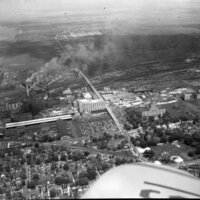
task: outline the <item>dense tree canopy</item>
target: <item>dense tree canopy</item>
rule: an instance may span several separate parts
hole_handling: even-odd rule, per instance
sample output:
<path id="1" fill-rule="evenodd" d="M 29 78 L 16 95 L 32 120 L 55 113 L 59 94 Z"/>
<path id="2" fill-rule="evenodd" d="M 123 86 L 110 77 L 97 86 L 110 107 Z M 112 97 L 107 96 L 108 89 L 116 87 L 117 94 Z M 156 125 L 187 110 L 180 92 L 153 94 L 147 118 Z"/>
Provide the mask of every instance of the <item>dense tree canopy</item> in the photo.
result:
<path id="1" fill-rule="evenodd" d="M 35 181 L 31 180 L 33 181 L 28 182 L 27 187 L 30 189 L 35 189 L 36 188 L 36 184 Z"/>
<path id="2" fill-rule="evenodd" d="M 55 198 L 57 194 L 55 189 L 51 189 L 50 192 L 50 196 L 51 198 Z"/>
<path id="3" fill-rule="evenodd" d="M 87 176 L 89 179 L 90 180 L 94 180 L 96 177 L 96 170 L 93 168 L 87 168 Z"/>
<path id="4" fill-rule="evenodd" d="M 143 154 L 144 157 L 152 159 L 154 157 L 155 153 L 154 151 L 150 150 L 145 150 Z"/>
<path id="5" fill-rule="evenodd" d="M 67 171 L 69 170 L 69 166 L 68 163 L 65 163 L 63 167 L 64 170 Z"/>
<path id="6" fill-rule="evenodd" d="M 82 177 L 84 178 L 78 178 L 76 181 L 76 185 L 85 186 L 83 185 L 88 185 L 89 181 L 90 180 L 86 177 Z"/>
<path id="7" fill-rule="evenodd" d="M 55 180 L 55 184 L 60 185 L 66 184 L 70 183 L 70 180 L 68 178 L 62 177 L 56 177 Z"/>

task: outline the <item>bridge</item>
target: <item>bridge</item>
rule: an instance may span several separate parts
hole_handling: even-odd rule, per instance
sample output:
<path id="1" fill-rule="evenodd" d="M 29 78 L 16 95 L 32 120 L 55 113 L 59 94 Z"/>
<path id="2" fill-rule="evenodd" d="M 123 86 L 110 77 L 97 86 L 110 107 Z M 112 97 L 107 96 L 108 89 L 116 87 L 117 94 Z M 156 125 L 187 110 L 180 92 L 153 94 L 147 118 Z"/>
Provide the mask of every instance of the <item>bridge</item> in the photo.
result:
<path id="1" fill-rule="evenodd" d="M 62 115 L 60 116 L 51 117 L 47 118 L 43 118 L 31 120 L 16 122 L 10 123 L 6 123 L 5 127 L 6 129 L 11 128 L 19 127 L 24 126 L 38 124 L 51 122 L 56 121 L 60 119 L 63 120 L 72 119 L 72 116 L 70 115 Z"/>

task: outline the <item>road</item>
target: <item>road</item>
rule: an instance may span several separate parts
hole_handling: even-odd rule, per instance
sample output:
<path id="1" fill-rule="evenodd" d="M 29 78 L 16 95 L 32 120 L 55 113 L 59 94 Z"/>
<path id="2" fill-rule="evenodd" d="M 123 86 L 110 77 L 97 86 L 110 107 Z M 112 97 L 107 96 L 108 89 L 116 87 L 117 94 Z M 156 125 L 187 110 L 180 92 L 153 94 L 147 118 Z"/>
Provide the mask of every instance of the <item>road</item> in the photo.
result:
<path id="1" fill-rule="evenodd" d="M 31 181 L 31 170 L 29 164 L 28 166 L 26 162 L 25 164 L 26 174 L 27 177 L 25 181 L 25 186 L 23 188 L 23 195 L 27 197 L 27 199 L 30 199 L 30 194 L 31 194 L 27 186 L 29 184 L 27 183 Z"/>
<path id="2" fill-rule="evenodd" d="M 125 136 L 131 148 L 133 154 L 138 154 L 137 150 L 132 143 L 130 137 L 123 129 L 121 126 L 121 125 L 118 120 L 109 106 L 109 105 L 106 104 L 105 100 L 99 93 L 92 84 L 87 77 L 83 74 L 81 70 L 78 69 L 74 70 L 79 72 L 79 73 L 85 80 L 93 91 L 97 96 L 100 99 L 105 102 L 105 107 L 107 111 L 117 126 L 122 135 L 126 135 Z"/>
<path id="3" fill-rule="evenodd" d="M 81 70 L 77 69 L 77 70 L 79 73 L 85 80 L 96 95 L 97 97 L 105 102 L 104 98 L 102 97 L 92 84 L 87 77 L 83 74 Z M 122 129 L 120 124 L 118 120 L 115 116 L 111 109 L 110 108 L 106 103 L 105 106 L 105 107 L 107 111 L 110 115 L 114 121 L 118 128 L 122 134 L 124 133 L 123 129 Z"/>
<path id="4" fill-rule="evenodd" d="M 131 148 L 132 153 L 134 154 L 138 154 L 137 150 L 132 143 L 130 138 L 128 134 L 124 131 L 115 115 L 114 114 L 109 106 L 105 103 L 106 106 L 105 107 L 107 111 L 110 115 L 114 121 L 118 128 L 121 133 L 121 134 L 125 135 L 126 138 Z M 74 69 L 74 71 L 77 71 L 84 79 L 88 84 L 93 91 L 97 96 L 100 99 L 104 101 L 105 101 L 104 99 L 95 88 L 87 77 L 83 74 L 81 70 L 77 69 Z M 66 52 L 65 49 L 61 43 L 58 39 L 58 35 L 56 35 L 55 38 L 56 41 L 63 51 Z"/>
<path id="5" fill-rule="evenodd" d="M 105 101 L 103 98 L 95 88 L 86 76 L 78 69 L 75 70 L 78 71 L 78 72 L 84 79 L 88 84 L 90 87 L 92 89 L 99 99 L 103 99 L 101 100 Z M 118 120 L 115 116 L 111 109 L 110 109 L 108 105 L 106 105 L 106 109 L 116 124 L 121 133 L 123 134 L 124 131 L 123 130 L 121 127 L 121 126 Z M 61 43 L 58 39 L 58 35 L 56 35 L 55 38 L 56 41 L 63 51 L 66 52 L 65 49 Z"/>
<path id="6" fill-rule="evenodd" d="M 88 151 L 91 153 L 98 153 L 108 155 L 115 156 L 123 158 L 136 159 L 138 159 L 138 157 L 133 155 L 128 156 L 120 155 L 120 152 L 105 151 L 105 150 L 96 149 L 84 147 L 80 147 L 71 145 L 67 143 L 65 142 L 67 141 L 55 141 L 57 142 L 48 143 L 44 143 L 44 145 L 61 145 L 67 147 L 69 149 L 73 150 Z"/>

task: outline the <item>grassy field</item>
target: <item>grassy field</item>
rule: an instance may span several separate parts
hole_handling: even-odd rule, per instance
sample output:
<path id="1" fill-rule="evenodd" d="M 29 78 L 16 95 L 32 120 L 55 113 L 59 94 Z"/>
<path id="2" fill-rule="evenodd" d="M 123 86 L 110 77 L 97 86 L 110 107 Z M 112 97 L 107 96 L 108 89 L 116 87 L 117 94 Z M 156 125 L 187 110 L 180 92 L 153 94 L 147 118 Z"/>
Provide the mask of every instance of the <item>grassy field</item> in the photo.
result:
<path id="1" fill-rule="evenodd" d="M 200 100 L 195 100 L 197 101 L 181 101 L 177 103 L 179 104 L 169 104 L 162 107 L 165 107 L 166 109 L 170 114 L 173 118 L 175 118 L 186 117 L 190 119 L 190 118 L 196 116 L 197 114 L 200 118 Z"/>
<path id="2" fill-rule="evenodd" d="M 172 156 L 179 156 L 185 160 L 183 161 L 188 161 L 192 160 L 192 158 L 186 155 L 189 151 L 193 151 L 195 149 L 191 147 L 183 144 L 180 145 L 180 148 L 178 148 L 175 146 L 171 144 L 164 144 L 163 146 L 159 146 L 151 147 L 151 149 L 155 152 L 155 156 L 157 156 L 163 152 L 167 152 Z"/>
<path id="3" fill-rule="evenodd" d="M 73 120 L 72 123 L 74 128 L 74 132 L 76 136 L 76 138 L 79 138 L 83 136 L 81 132 L 80 125 L 78 121 L 77 120 Z"/>

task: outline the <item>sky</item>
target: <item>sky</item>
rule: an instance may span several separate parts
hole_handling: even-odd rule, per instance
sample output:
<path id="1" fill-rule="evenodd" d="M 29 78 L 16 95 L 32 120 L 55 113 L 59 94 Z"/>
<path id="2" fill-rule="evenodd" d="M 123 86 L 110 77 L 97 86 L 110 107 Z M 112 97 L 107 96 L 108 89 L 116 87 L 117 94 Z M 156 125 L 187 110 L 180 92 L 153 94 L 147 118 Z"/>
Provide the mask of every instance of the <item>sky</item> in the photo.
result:
<path id="1" fill-rule="evenodd" d="M 66 22 L 73 18 L 74 14 L 85 14 L 94 13 L 99 15 L 105 22 L 107 27 L 112 27 L 113 22 L 119 22 L 123 24 L 122 29 L 126 30 L 130 30 L 130 29 L 138 31 L 139 27 L 143 33 L 148 29 L 150 24 L 152 30 L 160 33 L 160 29 L 164 33 L 169 30 L 169 26 L 173 26 L 177 29 L 173 32 L 186 32 L 190 33 L 196 31 L 200 31 L 200 29 L 189 28 L 185 29 L 182 25 L 194 24 L 200 24 L 200 0 L 0 0 L 0 41 L 7 40 L 15 40 L 16 35 L 20 30 L 20 28 L 16 28 L 16 25 L 25 20 L 30 21 L 49 22 L 55 15 L 54 21 L 59 20 L 65 20 Z M 91 22 L 97 19 L 92 15 Z M 15 26 L 9 25 L 9 22 L 14 22 Z M 121 25 L 117 23 L 116 27 L 121 27 Z M 62 17 L 67 13 L 67 18 Z"/>
<path id="2" fill-rule="evenodd" d="M 191 12 L 196 13 L 200 7 L 200 0 L 0 0 L 0 12 L 1 20 L 14 18 L 18 18 L 26 16 L 28 17 L 35 13 L 39 16 L 43 16 L 49 12 L 47 11 L 51 11 L 53 15 L 57 11 L 68 10 L 72 11 L 73 10 L 78 10 L 83 12 L 91 10 L 97 10 L 101 9 L 105 7 L 108 9 L 119 9 L 123 7 L 129 8 L 133 13 L 139 9 L 141 14 L 145 14 L 147 12 L 153 11 L 160 10 L 164 11 L 169 10 L 177 12 L 179 10 L 183 9 L 187 12 Z M 162 15 L 163 13 L 161 12 L 157 15 Z"/>

